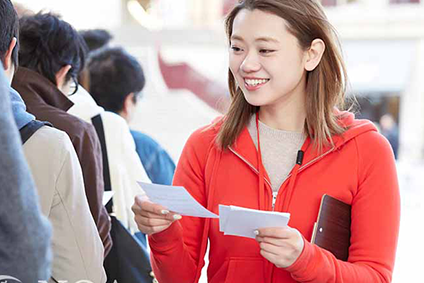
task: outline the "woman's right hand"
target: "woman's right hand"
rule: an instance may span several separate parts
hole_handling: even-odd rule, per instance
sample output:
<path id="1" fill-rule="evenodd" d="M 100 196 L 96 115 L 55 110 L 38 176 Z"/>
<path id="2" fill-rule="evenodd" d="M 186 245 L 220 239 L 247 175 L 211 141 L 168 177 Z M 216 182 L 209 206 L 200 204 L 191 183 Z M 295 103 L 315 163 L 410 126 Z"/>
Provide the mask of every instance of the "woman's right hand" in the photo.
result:
<path id="1" fill-rule="evenodd" d="M 173 213 L 168 210 L 162 206 L 158 204 L 153 203 L 148 200 L 146 196 L 140 196 L 135 196 L 135 202 L 131 209 L 135 215 L 135 221 L 137 224 L 140 231 L 145 234 L 149 235 L 161 232 L 168 228 L 173 222 L 182 218 L 181 215 Z"/>

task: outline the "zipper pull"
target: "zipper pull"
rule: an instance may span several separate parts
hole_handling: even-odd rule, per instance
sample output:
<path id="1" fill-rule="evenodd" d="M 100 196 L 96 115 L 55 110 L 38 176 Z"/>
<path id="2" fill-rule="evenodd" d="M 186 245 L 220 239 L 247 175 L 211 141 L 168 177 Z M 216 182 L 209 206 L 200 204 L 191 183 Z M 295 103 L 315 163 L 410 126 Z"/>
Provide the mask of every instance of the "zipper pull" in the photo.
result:
<path id="1" fill-rule="evenodd" d="M 273 192 L 272 195 L 273 193 L 272 202 L 272 210 L 274 210 L 275 205 L 278 193 L 279 192 Z"/>

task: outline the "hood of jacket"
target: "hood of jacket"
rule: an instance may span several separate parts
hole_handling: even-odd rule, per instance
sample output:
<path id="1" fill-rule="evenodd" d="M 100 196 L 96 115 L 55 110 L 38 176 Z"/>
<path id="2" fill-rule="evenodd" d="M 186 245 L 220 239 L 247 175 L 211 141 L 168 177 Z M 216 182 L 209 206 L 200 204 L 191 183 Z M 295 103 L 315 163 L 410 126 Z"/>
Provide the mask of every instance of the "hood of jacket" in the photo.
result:
<path id="1" fill-rule="evenodd" d="M 35 120 L 35 116 L 34 116 L 26 111 L 26 106 L 24 102 L 18 92 L 12 88 L 9 89 L 10 97 L 12 106 L 12 110 L 15 122 L 16 123 L 19 130 L 33 120 Z"/>

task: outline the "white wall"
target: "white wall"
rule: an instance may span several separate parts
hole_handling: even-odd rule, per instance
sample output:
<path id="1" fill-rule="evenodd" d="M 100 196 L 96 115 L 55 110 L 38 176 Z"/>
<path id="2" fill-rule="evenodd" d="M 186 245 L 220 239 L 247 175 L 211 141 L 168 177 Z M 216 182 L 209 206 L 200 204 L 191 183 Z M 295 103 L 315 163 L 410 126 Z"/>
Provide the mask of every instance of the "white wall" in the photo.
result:
<path id="1" fill-rule="evenodd" d="M 80 29 L 96 28 L 100 27 L 105 28 L 115 28 L 121 24 L 122 6 L 122 0 L 41 0 L 15 0 L 14 2 L 19 3 L 36 12 L 43 10 L 55 12 L 62 15 L 63 19 L 72 24 L 75 28 Z"/>

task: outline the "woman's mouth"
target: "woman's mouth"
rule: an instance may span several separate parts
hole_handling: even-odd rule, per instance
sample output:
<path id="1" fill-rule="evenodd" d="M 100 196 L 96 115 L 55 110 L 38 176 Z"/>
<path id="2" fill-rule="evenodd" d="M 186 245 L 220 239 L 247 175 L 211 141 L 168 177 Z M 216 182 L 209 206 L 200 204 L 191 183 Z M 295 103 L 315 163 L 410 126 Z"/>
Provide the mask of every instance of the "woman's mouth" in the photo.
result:
<path id="1" fill-rule="evenodd" d="M 260 88 L 267 83 L 270 79 L 249 79 L 245 78 L 244 80 L 246 89 L 250 91 L 252 91 L 256 90 Z"/>

